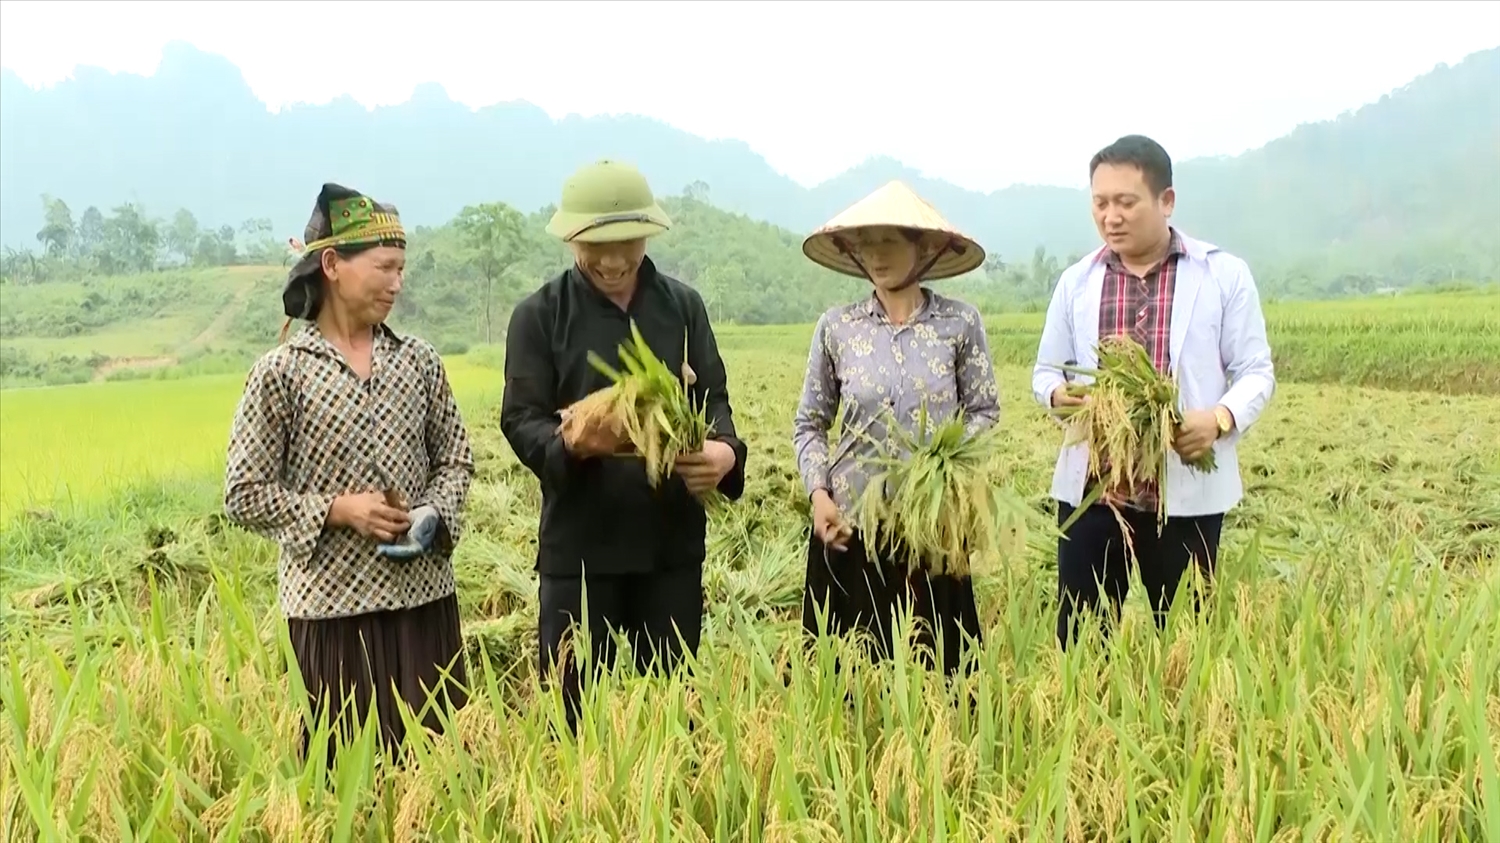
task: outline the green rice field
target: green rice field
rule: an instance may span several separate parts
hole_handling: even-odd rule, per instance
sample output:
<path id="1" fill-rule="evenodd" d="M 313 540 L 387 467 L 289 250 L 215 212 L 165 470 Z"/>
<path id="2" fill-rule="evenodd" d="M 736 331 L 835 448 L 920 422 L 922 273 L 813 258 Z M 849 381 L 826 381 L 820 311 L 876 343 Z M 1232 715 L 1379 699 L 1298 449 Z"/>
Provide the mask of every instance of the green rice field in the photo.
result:
<path id="1" fill-rule="evenodd" d="M 1199 618 L 1180 611 L 1160 637 L 1136 592 L 1117 635 L 1061 655 L 1053 635 L 1056 589 L 1045 493 L 1061 434 L 1029 397 L 1039 314 L 997 316 L 989 325 L 1002 388 L 1004 473 L 1035 507 L 1039 529 L 1027 552 L 975 571 L 986 638 L 975 675 L 951 685 L 904 657 L 874 668 L 837 655 L 849 644 L 826 640 L 804 657 L 799 618 L 807 512 L 788 441 L 811 328 L 720 328 L 737 420 L 751 447 L 747 496 L 714 519 L 705 578 L 709 618 L 699 659 L 690 675 L 640 678 L 625 667 L 589 694 L 582 736 L 556 739 L 562 703 L 534 680 L 536 592 L 530 565 L 540 492 L 499 435 L 500 354 L 486 347 L 447 362 L 479 458 L 466 535 L 455 558 L 476 696 L 442 737 L 417 736 L 408 767 L 376 763 L 369 740 L 346 749 L 331 774 L 299 764 L 300 695 L 274 596 L 275 547 L 224 523 L 221 506 L 223 454 L 243 375 L 131 380 L 0 392 L 0 726 L 0 839 L 11 840 L 355 841 L 1062 841 L 1500 843 L 1500 295 L 1466 294 L 1268 308 L 1281 384 L 1270 408 L 1241 448 L 1248 498 L 1227 520 L 1219 581 Z"/>

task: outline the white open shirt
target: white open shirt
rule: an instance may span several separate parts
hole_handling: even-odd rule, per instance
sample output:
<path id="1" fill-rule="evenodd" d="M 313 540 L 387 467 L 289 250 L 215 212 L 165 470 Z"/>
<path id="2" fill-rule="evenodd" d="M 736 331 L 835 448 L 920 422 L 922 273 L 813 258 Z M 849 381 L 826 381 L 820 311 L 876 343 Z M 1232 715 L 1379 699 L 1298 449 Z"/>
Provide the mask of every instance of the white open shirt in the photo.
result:
<path id="1" fill-rule="evenodd" d="M 1186 468 L 1174 452 L 1168 455 L 1165 504 L 1168 518 L 1225 513 L 1244 495 L 1235 445 L 1260 416 L 1275 392 L 1275 375 L 1257 288 L 1247 262 L 1213 245 L 1183 235 L 1185 254 L 1178 262 L 1170 324 L 1170 368 L 1178 377 L 1184 411 L 1226 406 L 1235 418 L 1234 429 L 1215 443 L 1217 471 L 1206 474 Z M 1033 397 L 1045 407 L 1050 407 L 1050 396 L 1066 379 L 1059 365 L 1071 360 L 1086 368 L 1097 367 L 1098 319 L 1105 270 L 1104 249 L 1097 250 L 1063 271 L 1055 287 L 1046 316 L 1032 378 Z M 1087 445 L 1082 443 L 1061 449 L 1055 468 L 1051 496 L 1077 507 L 1084 494 L 1088 468 Z"/>

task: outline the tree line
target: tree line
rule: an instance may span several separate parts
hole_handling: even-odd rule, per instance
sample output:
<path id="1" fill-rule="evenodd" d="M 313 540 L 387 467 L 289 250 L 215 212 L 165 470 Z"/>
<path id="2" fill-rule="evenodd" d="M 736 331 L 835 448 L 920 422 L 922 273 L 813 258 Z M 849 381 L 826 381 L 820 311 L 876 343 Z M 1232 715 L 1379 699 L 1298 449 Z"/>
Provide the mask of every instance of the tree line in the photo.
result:
<path id="1" fill-rule="evenodd" d="M 77 279 L 81 275 L 127 275 L 179 267 L 208 267 L 278 263 L 286 252 L 285 243 L 272 236 L 271 221 L 263 218 L 247 219 L 237 225 L 203 226 L 187 209 L 179 209 L 169 220 L 152 217 L 137 203 L 122 203 L 106 213 L 90 204 L 76 219 L 70 206 L 61 197 L 42 196 L 44 223 L 35 236 L 37 248 L 4 249 L 0 274 L 6 282 L 21 284 Z"/>

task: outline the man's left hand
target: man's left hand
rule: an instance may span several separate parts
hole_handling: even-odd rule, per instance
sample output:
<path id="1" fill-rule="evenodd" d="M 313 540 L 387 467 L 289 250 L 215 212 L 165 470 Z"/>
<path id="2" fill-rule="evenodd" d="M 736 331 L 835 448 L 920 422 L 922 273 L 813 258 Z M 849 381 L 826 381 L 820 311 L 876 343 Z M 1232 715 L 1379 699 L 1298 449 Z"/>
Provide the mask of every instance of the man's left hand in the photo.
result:
<path id="1" fill-rule="evenodd" d="M 717 440 L 710 440 L 705 443 L 702 451 L 694 453 L 685 453 L 678 456 L 674 466 L 676 473 L 682 477 L 689 491 L 695 495 L 700 495 L 715 488 L 734 467 L 736 459 L 733 449 L 729 445 Z"/>
<path id="2" fill-rule="evenodd" d="M 1194 410 L 1186 412 L 1174 438 L 1173 445 L 1175 451 L 1184 462 L 1191 462 L 1201 457 L 1210 450 L 1220 434 L 1216 414 L 1211 410 Z"/>

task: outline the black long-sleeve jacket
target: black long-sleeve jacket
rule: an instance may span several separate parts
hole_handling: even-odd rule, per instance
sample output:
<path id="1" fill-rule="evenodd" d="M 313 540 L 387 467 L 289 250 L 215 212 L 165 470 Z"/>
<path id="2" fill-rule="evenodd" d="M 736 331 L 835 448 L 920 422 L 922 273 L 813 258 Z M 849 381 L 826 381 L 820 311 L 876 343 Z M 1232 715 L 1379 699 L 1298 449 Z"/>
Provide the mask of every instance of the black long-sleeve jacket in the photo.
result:
<path id="1" fill-rule="evenodd" d="M 653 352 L 674 372 L 680 372 L 684 347 L 697 382 L 690 388 L 695 402 L 704 402 L 713 437 L 731 446 L 736 463 L 718 487 L 732 501 L 743 495 L 747 446 L 736 436 L 725 370 L 701 295 L 690 286 L 659 272 L 648 257 L 640 268 L 637 293 L 624 311 L 599 292 L 575 265 L 520 301 L 512 313 L 506 340 L 505 384 L 500 421 L 502 432 L 521 461 L 539 478 L 543 498 L 535 569 L 549 575 L 636 573 L 703 563 L 707 521 L 705 509 L 675 474 L 652 490 L 640 459 L 612 457 L 579 459 L 566 452 L 559 431 L 561 409 L 610 383 L 587 359 L 591 350 L 618 369 L 619 345 L 630 340 L 630 323 L 633 319 Z"/>

